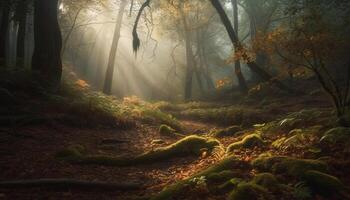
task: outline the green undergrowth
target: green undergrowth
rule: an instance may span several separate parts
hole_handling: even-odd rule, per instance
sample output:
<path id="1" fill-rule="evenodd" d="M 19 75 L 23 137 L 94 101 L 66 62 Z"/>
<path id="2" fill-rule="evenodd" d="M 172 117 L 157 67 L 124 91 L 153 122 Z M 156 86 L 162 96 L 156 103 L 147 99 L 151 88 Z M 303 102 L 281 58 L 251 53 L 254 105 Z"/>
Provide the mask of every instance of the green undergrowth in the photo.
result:
<path id="1" fill-rule="evenodd" d="M 205 152 L 209 152 L 213 151 L 215 147 L 219 146 L 220 144 L 217 140 L 213 139 L 204 138 L 199 136 L 191 135 L 193 136 L 188 136 L 168 146 L 155 149 L 144 153 L 134 157 L 128 158 L 116 157 L 100 155 L 86 155 L 82 153 L 80 149 L 69 147 L 57 153 L 56 157 L 62 160 L 74 163 L 85 164 L 109 165 L 114 166 L 127 166 L 154 162 L 158 161 L 167 160 L 175 157 L 184 156 L 190 156 L 188 155 L 198 156 Z"/>
<path id="2" fill-rule="evenodd" d="M 196 102 L 196 101 L 185 103 L 177 103 L 179 104 L 162 101 L 158 102 L 155 102 L 154 105 L 157 108 L 163 111 L 172 112 L 177 112 L 192 109 L 204 109 L 211 108 L 222 107 L 222 105 L 213 103 L 205 102 Z"/>
<path id="3" fill-rule="evenodd" d="M 173 117 L 169 114 L 164 113 L 153 105 L 135 97 L 127 97 L 123 99 L 118 99 L 112 96 L 109 96 L 94 90 L 88 83 L 81 79 L 69 69 L 65 67 L 63 71 L 63 79 L 60 87 L 58 91 L 52 92 L 48 91 L 39 84 L 35 75 L 30 70 L 7 71 L 3 71 L 0 76 L 0 95 L 2 104 L 7 106 L 0 110 L 0 124 L 18 126 L 23 124 L 27 125 L 36 124 L 60 123 L 68 126 L 94 128 L 131 128 L 135 126 L 138 121 L 156 124 L 165 124 L 175 129 L 180 132 L 182 129 L 181 124 Z"/>
<path id="4" fill-rule="evenodd" d="M 210 133 L 213 137 L 220 138 L 231 136 L 233 136 L 237 135 L 243 131 L 242 127 L 238 126 L 230 126 L 230 127 L 223 129 L 216 130 L 212 130 Z"/>
<path id="5" fill-rule="evenodd" d="M 259 109 L 252 109 L 247 107 L 241 106 L 230 106 L 226 107 L 203 108 L 199 108 L 184 110 L 176 114 L 176 116 L 183 118 L 193 119 L 214 123 L 225 125 L 236 125 L 245 127 L 249 127 L 255 124 L 265 122 L 271 120 L 273 116 L 263 110 Z"/>
<path id="6" fill-rule="evenodd" d="M 328 172 L 328 166 L 326 162 L 320 160 L 306 159 L 301 159 L 283 156 L 267 156 L 263 155 L 261 156 L 260 156 L 256 159 L 252 161 L 252 165 L 257 169 L 264 172 L 270 172 L 280 174 L 284 174 L 290 176 L 299 177 L 303 176 L 305 171 L 310 170 L 316 170 L 324 172 Z"/>
<path id="7" fill-rule="evenodd" d="M 195 180 L 201 179 L 199 180 L 206 180 L 206 177 L 211 176 L 211 174 L 215 174 L 219 173 L 223 171 L 232 169 L 233 167 L 242 165 L 242 161 L 237 160 L 237 158 L 233 156 L 231 156 L 226 158 L 206 169 L 197 173 L 186 179 L 177 182 L 169 186 L 165 187 L 162 191 L 151 198 L 151 200 L 170 200 L 176 198 L 176 196 L 180 195 L 186 188 L 190 188 L 195 186 L 199 183 Z"/>
<path id="8" fill-rule="evenodd" d="M 262 125 L 259 129 L 266 135 L 280 134 L 282 133 L 287 134 L 293 130 L 298 129 L 304 130 L 309 128 L 318 126 L 320 130 L 325 130 L 336 126 L 337 119 L 332 110 L 328 109 L 305 109 L 298 112 L 289 113 L 286 116 L 280 117 Z"/>

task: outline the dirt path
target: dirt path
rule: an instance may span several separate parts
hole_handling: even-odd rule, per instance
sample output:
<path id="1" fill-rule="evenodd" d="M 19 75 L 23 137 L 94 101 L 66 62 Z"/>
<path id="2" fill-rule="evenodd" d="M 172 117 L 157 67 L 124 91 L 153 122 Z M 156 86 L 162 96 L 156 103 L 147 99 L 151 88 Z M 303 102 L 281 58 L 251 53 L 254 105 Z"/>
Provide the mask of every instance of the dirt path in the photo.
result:
<path id="1" fill-rule="evenodd" d="M 1 135 L 1 143 L 0 150 L 1 154 L 0 169 L 0 181 L 15 180 L 23 180 L 45 178 L 71 178 L 83 180 L 114 182 L 132 182 L 141 183 L 145 187 L 137 191 L 115 191 L 111 192 L 72 190 L 58 190 L 41 188 L 33 189 L 9 190 L 0 190 L 0 200 L 3 199 L 131 199 L 137 196 L 148 196 L 155 192 L 159 192 L 165 186 L 187 177 L 217 161 L 216 156 L 211 156 L 199 158 L 191 157 L 177 158 L 151 164 L 128 167 L 113 167 L 94 165 L 74 165 L 55 159 L 55 154 L 70 145 L 79 144 L 84 146 L 87 150 L 87 154 L 97 154 L 117 156 L 130 156 L 151 150 L 158 147 L 173 143 L 181 138 L 168 138 L 159 135 L 158 128 L 146 125 L 138 125 L 136 129 L 123 131 L 119 130 L 104 130 L 76 129 L 62 126 L 54 127 L 39 126 L 33 127 L 25 127 L 15 131 L 24 135 L 31 135 L 31 138 L 8 136 Z M 192 134 L 203 134 L 216 126 L 194 121 L 184 121 L 182 123 L 187 133 Z M 121 140 L 126 142 L 115 144 L 113 147 L 105 148 L 100 144 L 104 139 Z M 154 139 L 160 139 L 164 141 L 164 144 L 158 145 L 151 144 Z"/>

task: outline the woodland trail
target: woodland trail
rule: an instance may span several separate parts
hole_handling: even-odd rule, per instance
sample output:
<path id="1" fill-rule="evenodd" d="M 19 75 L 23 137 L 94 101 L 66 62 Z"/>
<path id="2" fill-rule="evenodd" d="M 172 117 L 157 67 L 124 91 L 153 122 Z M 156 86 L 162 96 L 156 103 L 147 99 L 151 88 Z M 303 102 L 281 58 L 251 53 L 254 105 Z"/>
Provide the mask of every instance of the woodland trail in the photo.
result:
<path id="1" fill-rule="evenodd" d="M 147 196 L 159 192 L 166 186 L 188 177 L 202 169 L 206 168 L 220 159 L 217 155 L 207 155 L 200 157 L 184 156 L 186 157 L 173 158 L 162 161 L 142 165 L 124 167 L 120 167 L 93 165 L 74 165 L 64 162 L 59 161 L 53 156 L 60 150 L 68 146 L 77 144 L 82 145 L 86 148 L 87 153 L 114 156 L 133 156 L 153 149 L 159 147 L 174 143 L 182 137 L 165 137 L 158 134 L 158 126 L 152 126 L 139 124 L 136 129 L 122 131 L 108 130 L 96 130 L 72 128 L 59 125 L 25 127 L 16 129 L 16 132 L 25 135 L 31 135 L 33 138 L 20 137 L 16 137 L 12 135 L 2 136 L 0 141 L 3 145 L 0 148 L 2 156 L 0 167 L 1 175 L 0 181 L 24 180 L 39 179 L 45 178 L 72 179 L 87 181 L 96 181 L 124 183 L 140 183 L 143 187 L 135 191 L 101 191 L 98 189 L 87 190 L 71 188 L 65 189 L 44 188 L 8 189 L 0 189 L 0 199 L 38 199 L 42 198 L 55 199 L 130 199 L 140 196 Z M 196 134 L 201 135 L 206 133 L 211 129 L 217 126 L 193 120 L 181 120 L 185 134 Z M 107 141 L 123 141 L 108 145 L 102 145 Z M 165 143 L 159 144 L 153 144 L 153 140 L 161 140 Z"/>

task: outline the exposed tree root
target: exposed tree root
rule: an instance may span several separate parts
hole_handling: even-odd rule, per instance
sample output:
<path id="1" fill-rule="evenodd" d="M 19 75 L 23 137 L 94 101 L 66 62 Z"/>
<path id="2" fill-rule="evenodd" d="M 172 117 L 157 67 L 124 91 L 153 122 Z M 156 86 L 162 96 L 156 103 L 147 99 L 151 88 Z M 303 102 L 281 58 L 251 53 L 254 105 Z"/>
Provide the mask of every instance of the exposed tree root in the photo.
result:
<path id="1" fill-rule="evenodd" d="M 8 181 L 4 181 L 0 182 L 0 188 L 12 189 L 15 188 L 27 188 L 40 187 L 61 188 L 69 188 L 92 189 L 115 190 L 136 190 L 142 188 L 141 184 L 133 183 L 111 183 L 95 181 L 86 181 L 70 179 L 35 179 L 31 180 L 26 180 Z"/>
<path id="2" fill-rule="evenodd" d="M 184 138 L 180 140 L 175 143 L 165 147 L 158 148 L 154 150 L 144 153 L 135 157 L 127 158 L 116 157 L 99 155 L 82 155 L 82 148 L 71 147 L 58 153 L 56 156 L 60 159 L 65 160 L 72 163 L 83 164 L 93 164 L 115 166 L 128 166 L 133 165 L 150 163 L 162 160 L 170 159 L 175 157 L 193 155 L 200 155 L 204 151 L 212 151 L 215 146 L 219 146 L 220 144 L 217 140 L 213 139 L 209 139 L 193 135 Z"/>

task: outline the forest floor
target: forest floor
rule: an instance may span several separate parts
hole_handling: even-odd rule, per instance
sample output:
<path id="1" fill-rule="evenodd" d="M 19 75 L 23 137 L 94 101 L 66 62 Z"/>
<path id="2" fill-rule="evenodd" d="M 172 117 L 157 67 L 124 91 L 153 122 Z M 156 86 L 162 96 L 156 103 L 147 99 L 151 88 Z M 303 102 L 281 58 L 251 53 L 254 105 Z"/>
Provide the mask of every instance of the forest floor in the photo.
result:
<path id="1" fill-rule="evenodd" d="M 147 103 L 135 98 L 128 98 L 116 106 L 118 110 L 117 120 L 111 120 L 106 114 L 110 111 L 100 110 L 101 106 L 94 107 L 95 98 L 103 102 L 103 106 L 116 104 L 116 100 L 105 97 L 88 96 L 90 101 L 78 104 L 64 104 L 65 100 L 58 96 L 32 98 L 37 94 L 28 94 L 26 86 L 22 85 L 22 89 L 16 85 L 18 92 L 14 95 L 4 90 L 0 91 L 3 101 L 9 105 L 1 109 L 0 130 L 0 199 L 151 199 L 225 199 L 258 199 L 288 199 L 346 199 L 348 191 L 346 185 L 350 184 L 350 168 L 349 151 L 344 149 L 340 144 L 325 144 L 319 142 L 325 132 L 337 126 L 331 106 L 321 93 L 301 96 L 280 96 L 265 100 L 258 98 L 246 99 L 239 104 L 194 102 L 183 104 L 174 104 L 166 102 Z M 198 154 L 190 155 L 192 151 L 174 156 L 163 157 L 159 159 L 122 166 L 106 159 L 111 158 L 132 158 L 147 152 L 154 152 L 177 142 L 191 135 L 196 135 L 202 138 L 214 138 L 220 142 L 216 149 L 201 148 Z M 62 179 L 60 178 L 78 180 L 137 184 L 138 188 L 104 190 L 100 188 L 51 187 L 43 186 L 38 187 L 26 186 L 5 188 L 1 181 L 29 180 L 34 179 Z M 233 192 L 244 185 L 235 184 L 234 180 L 248 184 L 261 172 L 271 172 L 283 187 L 277 186 L 273 189 L 266 185 L 266 190 L 255 183 L 243 193 L 254 193 L 255 197 L 241 197 Z M 209 178 L 211 174 L 194 175 L 221 162 L 233 154 L 235 161 L 224 170 L 216 171 L 216 175 L 225 171 L 233 172 L 212 182 Z M 103 161 L 89 158 L 79 155 L 80 162 L 73 162 L 69 159 L 59 159 L 57 154 L 72 146 L 83 147 L 84 155 L 103 155 Z M 281 170 L 272 169 L 264 169 L 252 163 L 263 154 L 279 159 L 289 158 L 287 167 L 279 162 Z M 331 183 L 320 183 L 302 179 L 299 175 L 300 168 L 320 171 L 329 174 L 326 179 L 331 177 Z M 171 191 L 169 196 L 156 196 L 165 188 L 182 180 L 191 180 L 185 186 Z M 241 141 L 252 135 L 258 135 L 258 140 L 246 145 L 241 142 L 237 147 L 231 147 L 233 143 Z M 218 191 L 218 186 L 229 181 L 233 185 Z M 70 101 L 75 90 L 63 94 Z M 13 97 L 22 98 L 18 102 L 4 101 Z M 317 191 L 326 186 L 327 194 Z M 168 133 L 160 130 L 162 125 L 167 128 Z M 84 83 L 79 81 L 75 83 L 84 88 Z M 323 164 L 327 165 L 327 171 L 322 170 Z M 205 184 L 199 182 L 203 177 Z M 133 117 L 125 119 L 123 115 Z M 117 122 L 115 127 L 109 125 Z"/>

